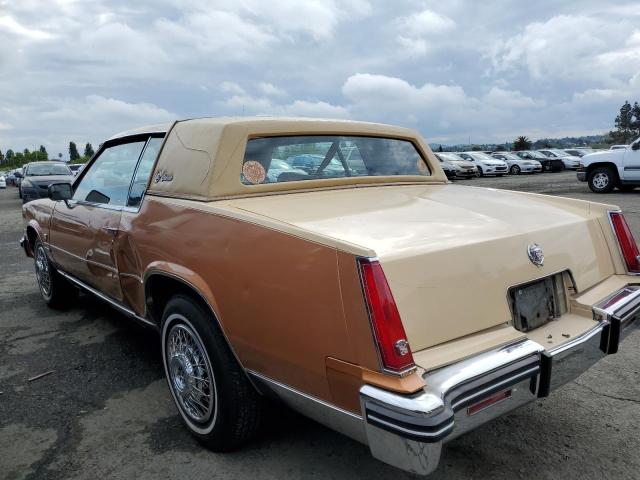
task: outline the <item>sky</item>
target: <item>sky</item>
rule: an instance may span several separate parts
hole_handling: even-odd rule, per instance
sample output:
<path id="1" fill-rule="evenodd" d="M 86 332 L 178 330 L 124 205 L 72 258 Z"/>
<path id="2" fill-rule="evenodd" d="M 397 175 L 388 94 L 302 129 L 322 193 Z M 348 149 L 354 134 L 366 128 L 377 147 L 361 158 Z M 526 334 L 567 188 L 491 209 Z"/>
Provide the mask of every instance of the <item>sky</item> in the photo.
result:
<path id="1" fill-rule="evenodd" d="M 640 1 L 497 1 L 255 0 L 0 0 L 0 151 L 32 149 L 44 143 L 51 156 L 68 155 L 68 142 L 99 144 L 114 133 L 138 126 L 192 117 L 234 115 L 277 115 L 343 118 L 396 124 L 417 129 L 432 143 L 502 143 L 524 134 L 533 139 L 602 133 L 612 129 L 615 116 L 624 100 L 640 101 Z"/>

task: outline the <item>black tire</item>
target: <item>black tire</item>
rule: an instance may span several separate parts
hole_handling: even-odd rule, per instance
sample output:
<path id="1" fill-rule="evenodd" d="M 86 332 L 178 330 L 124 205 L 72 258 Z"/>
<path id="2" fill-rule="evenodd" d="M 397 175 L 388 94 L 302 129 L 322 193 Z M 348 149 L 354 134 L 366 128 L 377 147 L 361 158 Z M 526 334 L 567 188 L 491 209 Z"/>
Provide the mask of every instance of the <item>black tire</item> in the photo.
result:
<path id="1" fill-rule="evenodd" d="M 21 199 L 23 198 L 21 190 L 21 187 L 18 187 L 18 192 L 20 200 Z"/>
<path id="2" fill-rule="evenodd" d="M 521 172 L 521 168 L 517 165 L 512 165 L 512 167 L 510 169 L 510 174 L 515 175 L 519 175 Z"/>
<path id="3" fill-rule="evenodd" d="M 233 450 L 250 440 L 259 428 L 263 411 L 262 399 L 250 382 L 231 351 L 210 312 L 201 303 L 184 294 L 173 296 L 167 304 L 162 317 L 162 353 L 165 372 L 170 391 L 183 423 L 194 437 L 207 448 L 221 452 Z M 173 344 L 172 339 L 179 339 L 181 335 L 193 342 L 192 350 L 184 350 L 182 342 Z M 203 356 L 201 364 L 189 363 L 189 355 L 202 351 Z"/>
<path id="4" fill-rule="evenodd" d="M 477 167 L 477 173 L 478 171 L 477 176 L 479 177 L 483 177 L 484 175 L 484 173 L 482 167 L 478 166 Z"/>
<path id="5" fill-rule="evenodd" d="M 33 246 L 34 258 L 34 263 L 37 282 L 42 298 L 49 307 L 63 310 L 69 308 L 77 297 L 78 290 L 57 271 L 50 261 L 43 245 L 38 239 Z"/>
<path id="6" fill-rule="evenodd" d="M 610 193 L 615 187 L 617 182 L 617 178 L 614 170 L 610 167 L 599 167 L 594 169 L 589 173 L 588 180 L 588 187 L 595 193 Z"/>

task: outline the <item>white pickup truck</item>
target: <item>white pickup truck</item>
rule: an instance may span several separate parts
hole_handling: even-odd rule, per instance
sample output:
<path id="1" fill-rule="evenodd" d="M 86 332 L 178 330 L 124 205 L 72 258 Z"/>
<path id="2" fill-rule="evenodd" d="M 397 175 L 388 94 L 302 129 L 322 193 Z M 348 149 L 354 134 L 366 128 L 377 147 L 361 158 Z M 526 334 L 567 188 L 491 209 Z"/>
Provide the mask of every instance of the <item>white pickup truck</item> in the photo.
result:
<path id="1" fill-rule="evenodd" d="M 640 187 L 640 137 L 628 147 L 623 149 L 617 149 L 594 153 L 583 156 L 580 160 L 580 166 L 577 173 L 578 180 L 588 182 L 589 188 L 596 193 L 609 193 L 616 187 L 622 191 L 632 190 L 636 187 Z"/>

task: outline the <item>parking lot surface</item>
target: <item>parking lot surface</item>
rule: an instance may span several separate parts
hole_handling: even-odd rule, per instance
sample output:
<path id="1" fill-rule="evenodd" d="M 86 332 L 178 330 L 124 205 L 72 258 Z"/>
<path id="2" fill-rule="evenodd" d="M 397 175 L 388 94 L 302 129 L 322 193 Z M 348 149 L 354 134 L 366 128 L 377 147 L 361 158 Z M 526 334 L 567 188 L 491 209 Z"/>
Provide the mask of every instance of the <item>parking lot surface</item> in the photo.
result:
<path id="1" fill-rule="evenodd" d="M 182 427 L 165 382 L 157 333 L 132 325 L 129 320 L 91 296 L 81 295 L 78 304 L 67 313 L 49 310 L 39 296 L 31 259 L 26 258 L 17 243 L 22 231 L 21 204 L 15 188 L 0 189 L 0 479 L 93 479 L 98 478 L 137 479 L 182 478 L 186 479 L 305 478 L 361 479 L 414 477 L 374 460 L 366 447 L 283 408 L 273 407 L 270 419 L 257 440 L 234 454 L 215 454 L 200 447 Z M 552 394 L 548 399 L 537 401 L 446 445 L 439 469 L 430 478 L 523 478 L 640 479 L 640 332 L 629 335 L 620 352 L 603 360 L 581 377 Z M 528 191 L 615 204 L 623 208 L 636 238 L 640 238 L 640 189 L 630 193 L 592 194 L 584 183 L 577 182 L 573 171 L 551 174 L 466 180 L 461 184 Z M 41 378 L 29 382 L 31 377 L 50 372 Z"/>

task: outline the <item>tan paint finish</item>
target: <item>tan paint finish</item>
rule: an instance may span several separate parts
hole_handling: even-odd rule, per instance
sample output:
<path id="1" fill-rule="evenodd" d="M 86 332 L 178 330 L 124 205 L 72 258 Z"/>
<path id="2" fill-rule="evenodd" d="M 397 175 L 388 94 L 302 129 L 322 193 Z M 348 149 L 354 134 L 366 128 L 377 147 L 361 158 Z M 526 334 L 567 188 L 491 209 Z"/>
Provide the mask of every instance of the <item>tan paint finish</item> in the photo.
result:
<path id="1" fill-rule="evenodd" d="M 506 324 L 460 338 L 426 349 L 414 353 L 414 362 L 426 371 L 434 370 L 468 358 L 474 355 L 510 344 L 526 338 L 525 334 L 518 331 L 510 325 Z"/>

